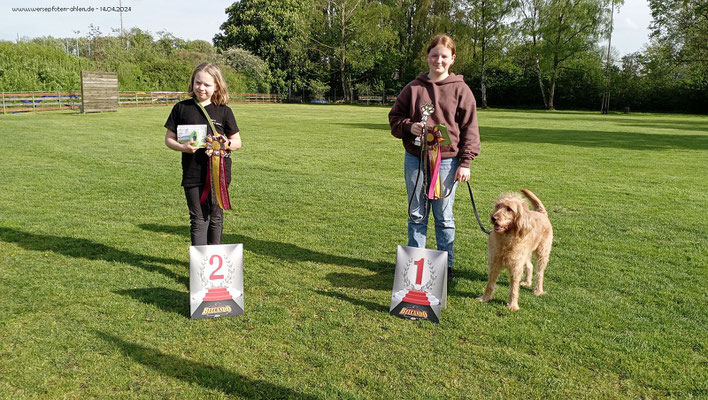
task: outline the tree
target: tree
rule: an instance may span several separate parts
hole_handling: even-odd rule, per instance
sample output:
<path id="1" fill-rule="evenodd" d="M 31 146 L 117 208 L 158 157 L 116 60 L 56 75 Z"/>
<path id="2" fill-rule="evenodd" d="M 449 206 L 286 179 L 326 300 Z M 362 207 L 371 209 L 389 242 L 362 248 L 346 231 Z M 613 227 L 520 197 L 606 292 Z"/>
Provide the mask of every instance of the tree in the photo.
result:
<path id="1" fill-rule="evenodd" d="M 319 5 L 321 12 L 318 19 L 312 22 L 321 29 L 313 31 L 312 39 L 320 53 L 322 62 L 328 63 L 335 67 L 339 78 L 345 102 L 352 102 L 354 94 L 354 84 L 358 80 L 371 80 L 377 77 L 368 76 L 368 73 L 386 60 L 394 51 L 396 40 L 395 31 L 391 28 L 390 7 L 382 2 L 369 0 L 320 0 Z"/>
<path id="2" fill-rule="evenodd" d="M 610 90 L 611 86 L 611 74 L 610 74 L 612 62 L 611 48 L 614 19 L 615 3 L 618 3 L 622 0 L 610 0 L 610 19 L 608 32 L 608 38 L 605 73 L 605 89 L 603 93 L 603 98 L 601 108 L 602 114 L 606 114 L 609 112 L 611 92 Z"/>
<path id="3" fill-rule="evenodd" d="M 307 0 L 239 0 L 226 9 L 229 18 L 221 26 L 222 32 L 213 37 L 215 45 L 223 50 L 233 46 L 245 49 L 256 55 L 266 62 L 272 75 L 272 86 L 281 93 L 288 92 L 289 96 L 294 91 L 305 86 L 309 68 L 307 56 L 308 32 L 307 14 L 312 4 Z"/>
<path id="4" fill-rule="evenodd" d="M 611 101 L 619 107 L 629 107 L 632 109 L 641 109 L 646 106 L 646 85 L 644 81 L 644 57 L 639 51 L 622 57 L 621 62 L 621 67 L 617 70 L 611 68 L 614 95 Z"/>
<path id="5" fill-rule="evenodd" d="M 313 94 L 316 100 L 324 100 L 325 93 L 330 90 L 330 86 L 324 82 L 317 80 L 311 80 L 309 83 L 308 88 Z"/>
<path id="6" fill-rule="evenodd" d="M 396 0 L 393 4 L 392 17 L 390 25 L 398 37 L 398 45 L 395 52 L 390 55 L 397 57 L 395 74 L 399 81 L 400 86 L 414 79 L 422 68 L 427 69 L 424 59 L 423 52 L 428 42 L 435 34 L 443 32 L 451 32 L 455 21 L 459 19 L 454 13 L 455 9 L 452 0 Z"/>
<path id="7" fill-rule="evenodd" d="M 482 108 L 488 107 L 487 100 L 487 67 L 490 50 L 491 48 L 497 54 L 501 56 L 505 38 L 508 32 L 508 22 L 507 18 L 518 5 L 518 0 L 470 0 L 461 2 L 461 8 L 466 19 L 471 28 L 474 43 L 478 45 L 479 49 L 481 104 Z M 476 50 L 477 46 L 475 46 L 475 56 L 477 55 Z"/>
<path id="8" fill-rule="evenodd" d="M 602 12 L 604 5 L 602 0 L 524 0 L 522 10 L 524 17 L 522 25 L 532 44 L 531 48 L 536 62 L 538 76 L 545 107 L 550 110 L 554 109 L 554 97 L 560 70 L 568 62 L 596 49 L 596 43 L 607 16 Z M 544 80 L 547 76 L 549 88 L 544 90 Z"/>
<path id="9" fill-rule="evenodd" d="M 542 68 L 541 67 L 541 53 L 540 48 L 541 36 L 540 29 L 541 23 L 540 19 L 541 9 L 544 4 L 544 0 L 521 0 L 520 12 L 522 17 L 518 23 L 522 37 L 528 42 L 526 48 L 527 52 L 530 53 L 533 60 L 533 64 L 538 80 L 538 82 L 545 108 L 548 109 L 548 96 L 544 85 Z"/>
<path id="10" fill-rule="evenodd" d="M 652 36 L 656 41 L 656 46 L 661 47 L 665 55 L 672 64 L 683 66 L 698 79 L 708 80 L 708 3 L 700 0 L 649 0 L 649 4 L 652 11 Z"/>
<path id="11" fill-rule="evenodd" d="M 267 64 L 257 56 L 247 50 L 236 47 L 231 47 L 222 53 L 228 65 L 229 65 L 237 71 L 241 71 L 259 83 L 259 88 L 257 89 L 261 92 L 269 92 L 270 89 L 268 85 L 270 74 Z"/>

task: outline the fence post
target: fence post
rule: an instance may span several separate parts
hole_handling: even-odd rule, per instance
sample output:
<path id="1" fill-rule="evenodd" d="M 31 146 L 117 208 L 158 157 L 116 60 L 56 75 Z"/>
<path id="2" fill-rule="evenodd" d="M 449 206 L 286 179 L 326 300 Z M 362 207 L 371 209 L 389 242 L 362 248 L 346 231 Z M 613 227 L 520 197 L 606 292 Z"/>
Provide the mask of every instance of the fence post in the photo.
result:
<path id="1" fill-rule="evenodd" d="M 32 98 L 33 112 L 36 112 L 35 94 L 35 92 L 32 92 Z"/>
<path id="2" fill-rule="evenodd" d="M 57 102 L 58 108 L 60 111 L 62 107 L 60 99 L 60 95 L 58 91 L 56 91 L 57 97 Z"/>
<path id="3" fill-rule="evenodd" d="M 5 95 L 4 90 L 2 93 L 3 110 L 3 114 L 6 114 L 6 110 Z"/>
<path id="4" fill-rule="evenodd" d="M 138 98 L 138 94 L 139 93 L 135 92 L 135 101 L 136 107 L 139 107 Z"/>

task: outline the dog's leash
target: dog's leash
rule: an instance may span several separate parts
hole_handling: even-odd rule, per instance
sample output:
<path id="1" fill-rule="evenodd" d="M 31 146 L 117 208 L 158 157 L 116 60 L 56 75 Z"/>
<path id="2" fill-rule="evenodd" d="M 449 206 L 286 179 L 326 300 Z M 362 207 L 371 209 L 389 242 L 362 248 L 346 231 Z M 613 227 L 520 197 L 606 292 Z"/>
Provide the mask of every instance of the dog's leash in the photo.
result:
<path id="1" fill-rule="evenodd" d="M 425 193 L 426 182 L 426 176 L 424 170 L 424 157 L 425 149 L 423 145 L 421 145 L 421 150 L 419 160 L 419 166 L 418 171 L 412 192 L 409 200 L 408 207 L 408 215 L 411 221 L 416 224 L 420 223 L 425 220 L 428 216 L 429 211 L 427 193 Z M 417 191 L 418 183 L 421 175 L 423 175 L 423 184 L 421 188 L 423 192 L 424 199 L 423 203 L 424 209 L 423 216 L 419 219 L 415 218 L 412 213 L 411 208 L 413 199 L 416 195 Z"/>
<path id="2" fill-rule="evenodd" d="M 484 228 L 478 213 L 473 194 L 469 181 L 467 181 L 467 184 L 473 209 L 476 219 L 480 228 L 485 234 L 490 235 L 491 231 Z"/>
<path id="3" fill-rule="evenodd" d="M 427 145 L 425 143 L 421 143 L 421 149 L 419 157 L 419 162 L 418 171 L 412 192 L 408 204 L 408 214 L 411 221 L 417 224 L 427 219 L 429 212 L 429 204 L 430 198 L 426 189 L 428 186 L 427 177 L 428 179 L 428 158 L 426 153 L 427 149 Z M 423 197 L 423 201 L 424 213 L 420 219 L 414 217 L 411 210 L 412 201 L 417 192 L 418 183 L 421 175 L 423 175 L 423 183 L 421 188 Z M 448 197 L 452 194 L 454 185 L 447 191 L 448 192 L 438 199 L 444 199 Z M 423 129 L 427 130 L 427 126 Z"/>
<path id="4" fill-rule="evenodd" d="M 425 155 L 425 149 L 421 147 L 421 152 L 419 158 L 419 166 L 418 171 L 414 185 L 413 190 L 409 199 L 408 208 L 408 214 L 411 221 L 417 224 L 423 222 L 428 217 L 429 211 L 429 203 L 430 199 L 425 189 L 427 186 L 427 155 Z M 422 191 L 424 212 L 422 217 L 419 219 L 414 217 L 411 210 L 412 202 L 413 198 L 416 196 L 417 192 L 418 183 L 421 175 L 423 175 L 423 183 L 421 189 Z M 440 199 L 444 199 L 448 197 L 452 194 L 452 186 L 444 196 L 440 197 Z"/>
<path id="5" fill-rule="evenodd" d="M 424 159 L 423 154 L 425 150 L 421 149 L 421 155 L 419 161 L 419 169 L 411 196 L 408 205 L 408 210 L 409 218 L 415 223 L 419 223 L 423 221 L 427 218 L 429 211 L 428 203 L 429 199 L 426 193 L 423 193 L 424 201 L 424 214 L 420 219 L 414 218 L 411 211 L 411 207 L 413 198 L 416 195 L 418 182 L 421 175 L 424 175 L 424 181 L 422 190 L 424 190 L 425 185 Z M 485 234 L 490 235 L 491 231 L 484 228 L 480 219 L 474 198 L 470 183 L 467 181 L 468 190 L 470 197 L 474 213 L 478 224 L 480 228 Z M 451 189 L 448 194 L 444 197 L 448 197 L 452 193 Z"/>

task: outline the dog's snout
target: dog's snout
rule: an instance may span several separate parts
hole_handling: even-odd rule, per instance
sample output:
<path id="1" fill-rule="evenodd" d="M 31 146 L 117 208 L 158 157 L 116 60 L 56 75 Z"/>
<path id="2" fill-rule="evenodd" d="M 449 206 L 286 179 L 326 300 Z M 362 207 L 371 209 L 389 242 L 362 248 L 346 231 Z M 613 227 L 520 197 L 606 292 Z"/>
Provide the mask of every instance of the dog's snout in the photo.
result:
<path id="1" fill-rule="evenodd" d="M 491 221 L 494 223 L 496 223 L 498 218 L 494 215 L 491 216 Z"/>

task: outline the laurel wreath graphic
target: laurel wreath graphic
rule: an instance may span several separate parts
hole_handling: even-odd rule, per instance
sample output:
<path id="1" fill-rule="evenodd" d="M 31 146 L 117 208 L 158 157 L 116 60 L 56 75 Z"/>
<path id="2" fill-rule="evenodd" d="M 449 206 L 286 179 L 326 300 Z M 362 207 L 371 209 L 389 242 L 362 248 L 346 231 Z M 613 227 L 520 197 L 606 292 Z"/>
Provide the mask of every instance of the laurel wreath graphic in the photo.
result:
<path id="1" fill-rule="evenodd" d="M 226 267 L 225 276 L 223 283 L 219 286 L 223 286 L 227 287 L 230 286 L 233 281 L 233 278 L 235 274 L 235 268 L 228 255 L 225 254 L 222 256 L 224 264 L 223 266 Z M 203 259 L 201 263 L 202 267 L 199 271 L 199 276 L 204 288 L 208 289 L 216 286 L 216 284 L 210 281 L 207 276 L 206 272 L 208 268 L 208 261 L 211 255 L 206 255 Z"/>
<path id="2" fill-rule="evenodd" d="M 225 277 L 224 281 L 224 285 L 226 286 L 230 286 L 233 280 L 233 278 L 235 274 L 235 270 L 233 265 L 228 255 L 224 254 L 223 259 L 224 259 L 224 263 L 228 272 Z"/>
<path id="3" fill-rule="evenodd" d="M 410 289 L 414 288 L 410 281 L 409 276 L 410 265 L 414 264 L 413 263 L 413 259 L 411 257 L 406 264 L 403 269 L 404 285 L 405 289 Z"/>
<path id="4" fill-rule="evenodd" d="M 435 280 L 437 279 L 437 275 L 435 275 L 435 271 L 430 260 L 426 260 L 426 265 L 430 272 L 430 277 L 426 284 L 420 289 L 426 292 L 431 292 L 434 285 Z"/>

